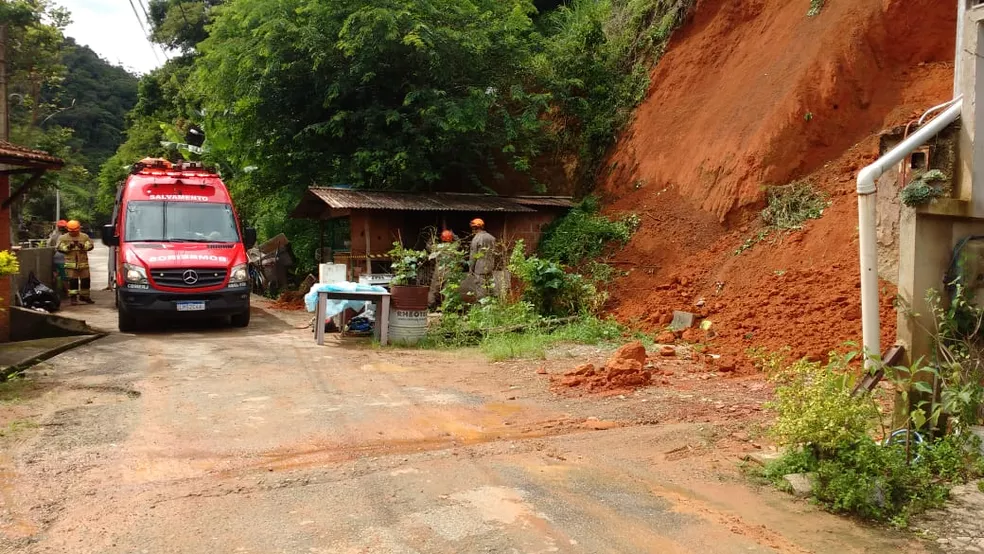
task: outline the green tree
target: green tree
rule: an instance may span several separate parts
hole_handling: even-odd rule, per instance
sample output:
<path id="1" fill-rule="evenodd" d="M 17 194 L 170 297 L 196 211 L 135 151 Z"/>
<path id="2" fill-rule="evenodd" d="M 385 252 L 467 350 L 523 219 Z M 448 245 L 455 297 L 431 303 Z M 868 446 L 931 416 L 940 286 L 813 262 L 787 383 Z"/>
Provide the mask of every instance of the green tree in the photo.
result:
<path id="1" fill-rule="evenodd" d="M 205 39 L 208 35 L 206 27 L 210 23 L 212 8 L 220 4 L 222 0 L 150 0 L 149 5 L 149 22 L 151 26 L 151 38 L 156 42 L 169 48 L 178 50 L 184 53 L 189 53 L 193 51 L 198 43 Z"/>
<path id="2" fill-rule="evenodd" d="M 421 190 L 447 178 L 478 184 L 480 175 L 500 161 L 503 151 L 512 165 L 526 170 L 537 151 L 547 96 L 532 93 L 523 83 L 533 80 L 528 59 L 536 37 L 530 17 L 534 10 L 528 0 L 420 1 L 385 0 L 368 5 L 351 0 L 326 3 L 309 0 L 236 0 L 220 7 L 208 38 L 200 45 L 202 56 L 196 77 L 210 115 L 209 128 L 221 128 L 231 139 L 228 155 L 239 166 L 257 166 L 259 172 L 277 172 L 264 182 L 304 187 L 314 180 L 328 183 L 345 182 L 364 187 Z"/>
<path id="3" fill-rule="evenodd" d="M 68 12 L 50 2 L 3 2 L 0 7 L 10 24 L 9 33 L 11 112 L 11 134 L 14 142 L 46 151 L 65 160 L 67 165 L 59 172 L 50 172 L 15 205 L 14 217 L 26 234 L 36 236 L 45 235 L 55 214 L 55 190 L 61 191 L 63 215 L 94 223 L 96 183 L 92 175 L 119 145 L 125 124 L 124 115 L 136 102 L 136 78 L 121 68 L 110 65 L 90 50 L 63 36 L 63 29 L 71 21 Z M 23 182 L 24 177 L 16 179 L 15 186 Z"/>

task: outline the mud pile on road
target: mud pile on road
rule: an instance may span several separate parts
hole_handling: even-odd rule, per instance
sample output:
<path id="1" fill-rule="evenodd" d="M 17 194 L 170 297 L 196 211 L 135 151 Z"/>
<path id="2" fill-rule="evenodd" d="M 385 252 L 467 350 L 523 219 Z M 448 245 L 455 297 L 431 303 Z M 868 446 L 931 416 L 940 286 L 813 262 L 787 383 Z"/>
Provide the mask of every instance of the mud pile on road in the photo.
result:
<path id="1" fill-rule="evenodd" d="M 598 186 L 611 214 L 639 213 L 642 226 L 615 261 L 628 274 L 613 285 L 609 308 L 620 321 L 660 334 L 676 310 L 692 312 L 714 323 L 708 336 L 683 337 L 688 342 L 705 344 L 707 352 L 735 357 L 738 375 L 752 369 L 746 354 L 750 347 L 792 348 L 794 354 L 820 359 L 849 340 L 860 341 L 859 282 L 855 175 L 878 156 L 878 131 L 904 123 L 952 95 L 955 6 L 930 0 L 861 0 L 827 3 L 817 17 L 807 18 L 800 3 L 777 0 L 738 2 L 710 0 L 699 3 L 691 22 L 679 31 L 651 77 L 652 86 L 628 131 L 619 139 Z M 761 235 L 765 188 L 803 179 L 828 195 L 831 203 L 821 219 L 808 222 L 801 230 Z M 882 291 L 883 345 L 895 341 L 894 276 L 888 275 Z M 892 224 L 880 220 L 879 241 Z"/>
<path id="2" fill-rule="evenodd" d="M 301 291 L 283 291 L 276 301 L 271 306 L 272 308 L 285 311 L 296 311 L 305 310 L 304 295 L 305 293 Z"/>
<path id="3" fill-rule="evenodd" d="M 578 367 L 571 371 L 552 379 L 555 389 L 580 389 L 592 392 L 601 392 L 631 390 L 649 385 L 653 374 L 646 368 L 647 356 L 645 348 L 641 342 L 636 341 L 627 344 L 618 349 L 609 359 L 604 367 L 599 368 L 590 363 Z"/>

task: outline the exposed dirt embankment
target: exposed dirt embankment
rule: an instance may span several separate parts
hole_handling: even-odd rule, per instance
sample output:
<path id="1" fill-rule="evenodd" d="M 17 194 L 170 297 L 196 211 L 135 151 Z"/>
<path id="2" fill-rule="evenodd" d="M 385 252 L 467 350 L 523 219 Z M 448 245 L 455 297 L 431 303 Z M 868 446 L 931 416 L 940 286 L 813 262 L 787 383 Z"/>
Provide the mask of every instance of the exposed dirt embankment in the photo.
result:
<path id="1" fill-rule="evenodd" d="M 816 18 L 804 15 L 808 2 L 784 0 L 705 0 L 699 3 L 692 22 L 682 29 L 652 75 L 653 87 L 612 161 L 617 167 L 603 183 L 604 191 L 620 196 L 630 192 L 639 181 L 650 192 L 671 184 L 696 205 L 722 219 L 735 208 L 758 202 L 763 184 L 782 184 L 817 169 L 877 129 L 902 103 L 924 100 L 909 97 L 908 90 L 913 84 L 911 68 L 922 62 L 952 62 L 954 51 L 955 7 L 930 0 L 831 0 Z M 927 91 L 932 99 L 949 96 L 949 81 L 944 80 L 938 90 Z"/>
<path id="2" fill-rule="evenodd" d="M 664 326 L 673 308 L 701 312 L 714 322 L 713 350 L 740 355 L 750 346 L 793 347 L 794 353 L 817 357 L 848 340 L 860 340 L 856 203 L 853 179 L 858 169 L 877 157 L 877 130 L 907 121 L 927 107 L 951 97 L 956 7 L 929 0 L 830 0 L 817 18 L 805 17 L 808 2 L 703 0 L 689 24 L 680 31 L 654 73 L 652 89 L 628 132 L 622 137 L 598 186 L 614 211 L 643 212 L 643 226 L 619 258 L 631 273 L 616 284 L 612 306 L 618 318 L 654 329 Z M 775 234 L 738 256 L 734 251 L 756 232 L 764 187 L 807 177 L 833 200 L 824 217 L 791 234 Z M 883 314 L 883 341 L 893 342 L 895 320 L 890 287 L 886 287 Z"/>

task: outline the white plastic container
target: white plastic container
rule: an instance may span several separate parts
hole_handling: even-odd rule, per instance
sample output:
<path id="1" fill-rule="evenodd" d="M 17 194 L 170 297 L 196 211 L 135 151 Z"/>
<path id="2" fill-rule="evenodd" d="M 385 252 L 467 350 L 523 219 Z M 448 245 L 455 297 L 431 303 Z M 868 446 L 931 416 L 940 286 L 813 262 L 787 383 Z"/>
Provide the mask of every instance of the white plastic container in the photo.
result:
<path id="1" fill-rule="evenodd" d="M 346 281 L 346 264 L 319 264 L 319 283 L 333 283 Z"/>

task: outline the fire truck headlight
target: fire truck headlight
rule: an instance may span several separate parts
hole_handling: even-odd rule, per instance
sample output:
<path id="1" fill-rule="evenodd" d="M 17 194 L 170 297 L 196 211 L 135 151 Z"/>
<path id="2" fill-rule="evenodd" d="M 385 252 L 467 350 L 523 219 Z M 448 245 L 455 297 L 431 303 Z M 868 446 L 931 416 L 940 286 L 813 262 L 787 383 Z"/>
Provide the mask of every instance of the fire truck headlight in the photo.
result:
<path id="1" fill-rule="evenodd" d="M 127 283 L 136 284 L 147 284 L 148 282 L 146 271 L 143 267 L 131 264 L 123 264 L 124 276 Z"/>
<path id="2" fill-rule="evenodd" d="M 239 264 L 241 265 L 234 266 L 230 274 L 229 283 L 244 283 L 248 281 L 248 273 L 246 264 Z"/>

